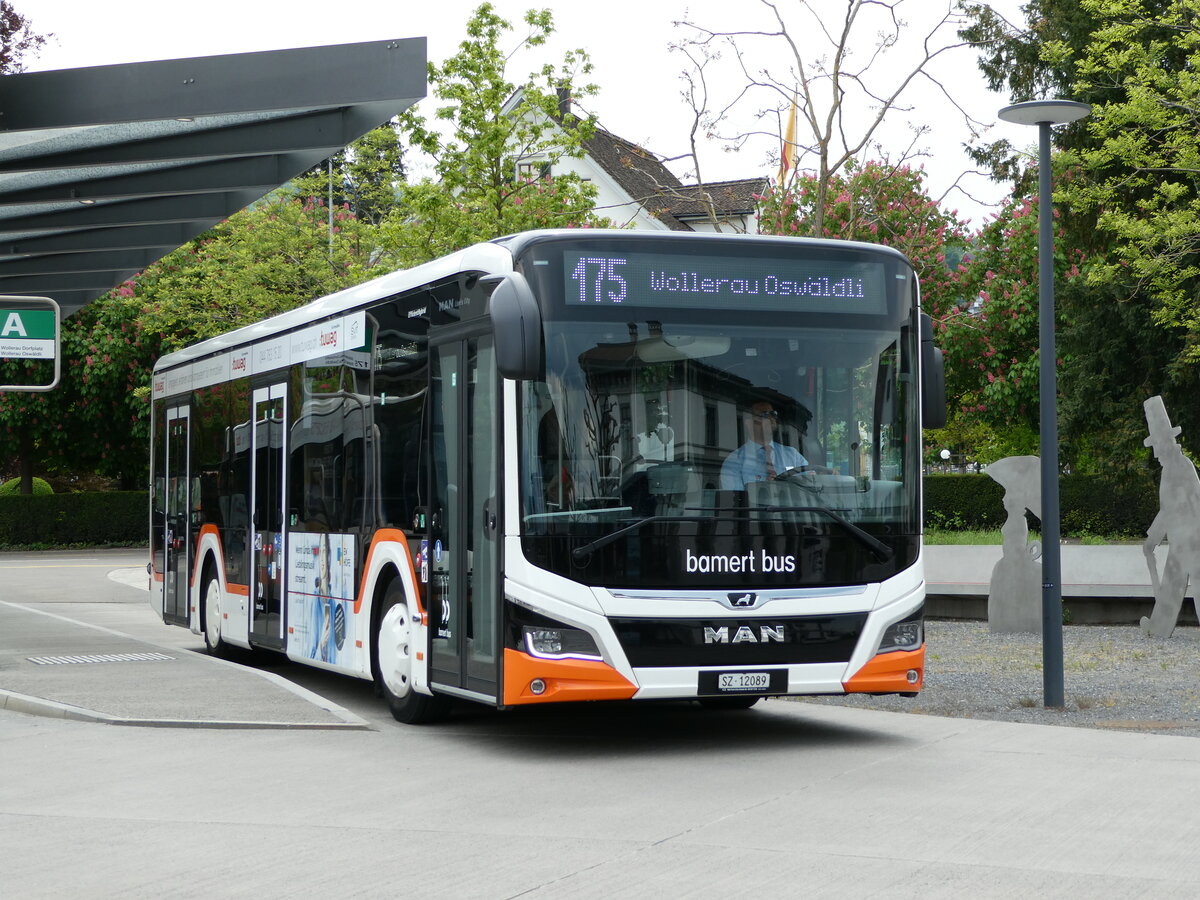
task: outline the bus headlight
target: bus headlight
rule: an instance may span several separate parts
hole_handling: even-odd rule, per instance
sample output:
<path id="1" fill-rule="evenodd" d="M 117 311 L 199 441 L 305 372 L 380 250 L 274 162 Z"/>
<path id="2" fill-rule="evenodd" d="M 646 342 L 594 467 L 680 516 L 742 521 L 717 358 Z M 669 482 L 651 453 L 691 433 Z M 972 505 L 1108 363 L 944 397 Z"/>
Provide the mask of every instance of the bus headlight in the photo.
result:
<path id="1" fill-rule="evenodd" d="M 915 618 L 909 618 L 886 627 L 880 642 L 878 653 L 885 653 L 897 651 L 910 651 L 919 649 L 923 642 L 923 620 L 919 615 Z"/>
<path id="2" fill-rule="evenodd" d="M 600 660 L 602 657 L 592 636 L 585 631 L 566 627 L 548 627 L 524 625 L 523 630 L 523 642 L 525 651 L 535 657 L 549 659 L 562 659 L 566 658 Z"/>

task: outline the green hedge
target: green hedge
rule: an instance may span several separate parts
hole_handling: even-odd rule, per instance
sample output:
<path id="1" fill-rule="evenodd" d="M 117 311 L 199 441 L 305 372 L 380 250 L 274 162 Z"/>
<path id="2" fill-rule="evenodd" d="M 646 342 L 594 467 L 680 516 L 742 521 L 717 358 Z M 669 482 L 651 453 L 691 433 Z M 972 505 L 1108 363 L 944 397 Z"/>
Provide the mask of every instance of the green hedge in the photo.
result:
<path id="1" fill-rule="evenodd" d="M 0 485 L 0 496 L 16 495 L 20 493 L 21 478 L 13 478 Z M 50 484 L 43 479 L 35 477 L 32 480 L 32 493 L 37 494 L 47 495 L 55 493 Z"/>
<path id="2" fill-rule="evenodd" d="M 1144 535 L 1158 509 L 1158 485 L 1150 478 L 1116 483 L 1100 476 L 1066 475 L 1060 481 L 1061 530 L 1064 536 L 1094 535 L 1135 537 Z M 925 526 L 952 529 L 994 529 L 1002 526 L 1006 518 L 1002 503 L 1003 489 L 987 475 L 925 475 Z"/>
<path id="3" fill-rule="evenodd" d="M 104 492 L 42 495 L 24 495 L 0 496 L 0 545 L 98 545 L 144 543 L 148 540 L 148 494 L 144 492 Z"/>

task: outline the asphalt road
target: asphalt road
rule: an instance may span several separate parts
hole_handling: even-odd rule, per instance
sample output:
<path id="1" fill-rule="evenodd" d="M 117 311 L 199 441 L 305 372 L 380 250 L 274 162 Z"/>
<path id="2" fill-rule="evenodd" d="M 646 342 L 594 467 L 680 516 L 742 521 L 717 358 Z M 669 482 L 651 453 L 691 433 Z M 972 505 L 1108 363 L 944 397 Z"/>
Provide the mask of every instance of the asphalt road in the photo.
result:
<path id="1" fill-rule="evenodd" d="M 197 636 L 156 623 L 142 591 L 107 576 L 120 568 L 126 580 L 138 556 L 120 554 L 0 555 L 0 605 L 10 624 L 0 635 L 0 690 L 20 676 L 27 695 L 36 688 L 22 641 L 77 640 L 81 634 L 162 651 L 173 660 L 109 668 L 112 685 L 139 695 L 111 701 L 189 704 L 218 692 L 234 704 L 272 698 L 279 681 L 297 682 L 370 727 L 256 728 L 205 725 L 181 707 L 175 717 L 188 726 L 128 727 L 0 710 L 0 897 L 179 897 L 711 897 L 1010 896 L 1194 897 L 1200 889 L 1200 741 L 1190 738 L 957 719 L 769 700 L 746 712 L 710 712 L 689 704 L 621 704 L 511 711 L 466 710 L 439 727 L 409 727 L 393 722 L 368 686 L 276 663 L 267 672 L 222 666 L 200 654 Z"/>

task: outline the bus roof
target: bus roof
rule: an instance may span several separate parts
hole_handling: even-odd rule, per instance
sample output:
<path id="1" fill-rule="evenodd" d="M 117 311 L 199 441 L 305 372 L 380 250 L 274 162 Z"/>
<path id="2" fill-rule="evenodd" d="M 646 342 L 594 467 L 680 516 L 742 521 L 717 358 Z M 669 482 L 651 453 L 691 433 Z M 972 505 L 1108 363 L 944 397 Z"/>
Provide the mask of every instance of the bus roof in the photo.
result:
<path id="1" fill-rule="evenodd" d="M 386 298 L 466 272 L 505 274 L 512 271 L 514 259 L 527 247 L 543 241 L 559 239 L 644 237 L 655 242 L 687 242 L 699 240 L 774 243 L 784 246 L 855 248 L 893 256 L 911 265 L 902 253 L 888 246 L 840 240 L 777 236 L 683 232 L 638 232 L 610 229 L 549 229 L 525 232 L 474 245 L 449 255 L 409 269 L 398 270 L 315 300 L 303 306 L 203 341 L 161 357 L 154 366 L 155 373 L 226 351 L 246 346 L 357 309 Z"/>
<path id="2" fill-rule="evenodd" d="M 496 243 L 485 243 L 471 246 L 448 256 L 411 268 L 393 272 L 314 300 L 303 306 L 214 337 L 165 355 L 156 362 L 153 371 L 158 372 L 218 353 L 240 347 L 354 310 L 379 300 L 402 293 L 425 284 L 440 281 L 463 272 L 478 272 L 488 274 L 504 274 L 513 270 L 513 257 L 511 251 Z"/>
<path id="3" fill-rule="evenodd" d="M 837 239 L 774 235 L 758 235 L 708 232 L 686 232 L 670 231 L 656 232 L 615 229 L 575 229 L 534 230 L 498 238 L 493 242 L 508 247 L 515 259 L 529 246 L 546 240 L 579 239 L 588 237 L 607 238 L 625 238 L 636 237 L 659 242 L 675 242 L 684 243 L 700 240 L 723 241 L 738 241 L 760 244 L 777 244 L 783 247 L 828 248 L 855 249 L 893 257 L 910 265 L 911 263 L 903 253 L 887 245 Z"/>

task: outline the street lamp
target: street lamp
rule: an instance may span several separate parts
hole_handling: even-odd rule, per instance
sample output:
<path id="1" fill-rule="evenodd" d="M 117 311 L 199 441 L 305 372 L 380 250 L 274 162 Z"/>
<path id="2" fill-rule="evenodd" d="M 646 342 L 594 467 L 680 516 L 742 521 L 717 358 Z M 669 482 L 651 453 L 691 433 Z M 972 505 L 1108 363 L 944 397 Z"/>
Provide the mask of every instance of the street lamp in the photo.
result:
<path id="1" fill-rule="evenodd" d="M 1043 674 L 1045 707 L 1062 708 L 1065 704 L 1064 694 L 1059 490 L 1055 326 L 1053 268 L 1053 226 L 1050 129 L 1054 125 L 1075 121 L 1089 114 L 1092 108 L 1086 103 L 1054 99 L 1024 102 L 1001 109 L 998 114 L 1000 119 L 1022 125 L 1037 125 L 1039 132 L 1039 239 L 1040 463 L 1042 510 L 1042 570 Z"/>

